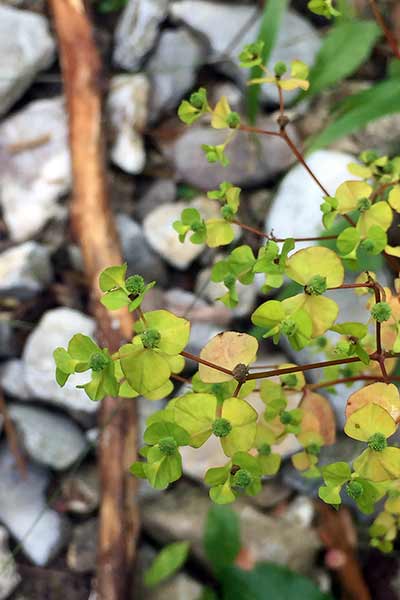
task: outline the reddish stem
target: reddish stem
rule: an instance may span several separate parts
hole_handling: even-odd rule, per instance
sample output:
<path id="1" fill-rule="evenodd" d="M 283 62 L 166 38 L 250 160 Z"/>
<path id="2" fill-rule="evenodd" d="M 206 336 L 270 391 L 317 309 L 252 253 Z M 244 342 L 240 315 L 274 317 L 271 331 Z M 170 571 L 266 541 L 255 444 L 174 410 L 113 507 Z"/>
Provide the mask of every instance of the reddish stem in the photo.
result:
<path id="1" fill-rule="evenodd" d="M 344 364 L 357 362 L 361 362 L 358 357 L 352 357 L 350 358 L 333 360 L 329 361 L 324 361 L 317 363 L 312 363 L 305 365 L 272 370 L 258 373 L 252 373 L 247 376 L 247 380 L 250 380 L 266 378 L 287 374 L 298 372 L 302 372 L 315 369 Z"/>
<path id="2" fill-rule="evenodd" d="M 396 39 L 394 35 L 391 31 L 387 26 L 376 2 L 376 0 L 370 0 L 370 5 L 373 12 L 374 16 L 384 35 L 394 55 L 398 59 L 400 59 L 400 49 Z"/>
<path id="3" fill-rule="evenodd" d="M 359 381 L 385 381 L 385 378 L 381 376 L 367 375 L 358 375 L 344 378 L 340 378 L 324 382 L 313 384 L 306 385 L 308 389 L 314 390 L 335 385 L 354 382 Z M 388 380 L 393 381 L 400 382 L 400 376 L 388 376 Z"/>
<path id="4" fill-rule="evenodd" d="M 224 373 L 228 375 L 233 375 L 232 371 L 221 366 L 215 364 L 203 359 L 200 357 L 196 355 L 194 355 L 185 351 L 182 351 L 181 354 L 182 356 L 200 364 L 202 364 L 209 367 Z"/>

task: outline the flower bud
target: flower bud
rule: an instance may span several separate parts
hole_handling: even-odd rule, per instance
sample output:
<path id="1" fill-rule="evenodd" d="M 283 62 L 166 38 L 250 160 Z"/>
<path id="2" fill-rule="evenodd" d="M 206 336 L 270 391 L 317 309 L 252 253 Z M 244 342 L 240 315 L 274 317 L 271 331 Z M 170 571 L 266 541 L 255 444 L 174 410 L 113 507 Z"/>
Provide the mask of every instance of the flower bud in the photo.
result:
<path id="1" fill-rule="evenodd" d="M 109 358 L 102 353 L 101 352 L 97 352 L 93 354 L 92 354 L 90 358 L 89 365 L 91 369 L 95 372 L 99 372 L 103 370 L 109 363 Z"/>
<path id="2" fill-rule="evenodd" d="M 373 434 L 368 440 L 368 447 L 373 450 L 379 452 L 383 451 L 387 446 L 387 444 L 386 437 L 381 433 L 376 432 L 378 433 Z"/>
<path id="3" fill-rule="evenodd" d="M 144 347 L 147 348 L 155 348 L 159 344 L 161 337 L 160 333 L 156 330 L 154 329 L 150 329 L 143 332 L 140 337 Z"/>
<path id="4" fill-rule="evenodd" d="M 165 438 L 164 438 L 159 441 L 159 448 L 162 454 L 169 456 L 173 455 L 176 451 L 178 446 L 177 443 L 174 438 L 173 438 L 169 436 Z"/>
<path id="5" fill-rule="evenodd" d="M 144 290 L 145 286 L 145 282 L 142 276 L 137 274 L 136 274 L 127 278 L 125 284 L 126 288 L 130 294 L 137 295 L 135 296 L 142 294 Z"/>
<path id="6" fill-rule="evenodd" d="M 389 320 L 392 313 L 391 308 L 389 304 L 385 302 L 378 302 L 372 307 L 371 312 L 372 317 L 378 322 L 381 323 L 385 321 Z"/>
<path id="7" fill-rule="evenodd" d="M 213 432 L 215 436 L 220 437 L 220 438 L 225 437 L 230 433 L 232 429 L 232 425 L 231 424 L 227 419 L 222 418 L 218 418 L 216 419 L 215 419 L 212 425 L 212 432 Z"/>
<path id="8" fill-rule="evenodd" d="M 304 289 L 306 294 L 314 296 L 323 294 L 327 288 L 326 277 L 319 275 L 315 275 L 307 284 Z"/>

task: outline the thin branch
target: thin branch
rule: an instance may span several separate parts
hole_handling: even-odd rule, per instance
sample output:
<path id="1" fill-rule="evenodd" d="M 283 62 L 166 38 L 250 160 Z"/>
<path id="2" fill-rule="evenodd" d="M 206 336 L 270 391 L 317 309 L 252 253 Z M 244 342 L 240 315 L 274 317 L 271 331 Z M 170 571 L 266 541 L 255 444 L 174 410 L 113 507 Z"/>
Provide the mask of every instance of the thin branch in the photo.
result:
<path id="1" fill-rule="evenodd" d="M 25 479 L 27 475 L 27 465 L 19 444 L 17 431 L 12 420 L 9 415 L 3 392 L 0 388 L 0 413 L 3 417 L 4 424 L 4 428 L 8 442 L 9 448 L 15 459 L 17 467 L 22 478 Z"/>
<path id="2" fill-rule="evenodd" d="M 232 370 L 227 369 L 214 363 L 207 361 L 196 355 L 194 355 L 185 351 L 182 351 L 181 354 L 182 356 L 195 362 L 199 364 L 202 364 L 216 370 L 232 376 L 233 374 Z"/>
<path id="3" fill-rule="evenodd" d="M 387 26 L 380 10 L 377 4 L 376 0 L 370 0 L 370 5 L 373 12 L 374 16 L 384 35 L 394 55 L 398 59 L 400 59 L 400 48 L 398 43 L 393 33 Z"/>
<path id="4" fill-rule="evenodd" d="M 311 390 L 314 390 L 340 384 L 350 383 L 360 381 L 364 381 L 385 382 L 386 380 L 383 376 L 373 375 L 358 375 L 326 381 L 313 384 L 308 384 L 306 387 Z M 400 382 L 400 376 L 393 376 L 389 375 L 388 380 L 392 382 Z"/>
<path id="5" fill-rule="evenodd" d="M 324 361 L 317 363 L 312 363 L 305 365 L 299 365 L 292 367 L 277 369 L 272 370 L 259 373 L 252 373 L 247 376 L 247 380 L 252 380 L 256 379 L 269 378 L 274 376 L 278 376 L 291 373 L 302 372 L 326 367 L 351 363 L 357 362 L 361 362 L 358 357 L 353 357 L 349 358 L 328 361 Z"/>

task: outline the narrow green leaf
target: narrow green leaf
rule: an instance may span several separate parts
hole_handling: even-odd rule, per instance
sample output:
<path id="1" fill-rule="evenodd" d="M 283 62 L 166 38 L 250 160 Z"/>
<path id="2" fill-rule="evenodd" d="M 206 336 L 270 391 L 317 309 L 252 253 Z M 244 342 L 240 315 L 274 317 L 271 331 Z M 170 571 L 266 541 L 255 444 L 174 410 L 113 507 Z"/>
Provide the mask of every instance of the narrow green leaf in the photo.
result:
<path id="1" fill-rule="evenodd" d="M 338 108 L 340 115 L 333 121 L 318 135 L 310 140 L 308 146 L 308 151 L 313 151 L 322 148 L 347 135 L 360 129 L 378 118 L 398 112 L 398 108 L 400 104 L 400 78 L 396 78 L 379 83 L 371 88 L 353 95 L 346 99 Z"/>
<path id="2" fill-rule="evenodd" d="M 344 79 L 353 73 L 367 58 L 380 35 L 380 30 L 374 21 L 360 21 L 354 20 L 349 22 L 341 22 L 334 26 L 324 38 L 324 42 L 317 56 L 316 61 L 310 72 L 309 78 L 310 88 L 302 97 L 310 97 Z"/>
<path id="3" fill-rule="evenodd" d="M 203 542 L 206 555 L 216 571 L 233 563 L 240 550 L 241 545 L 239 520 L 236 514 L 229 508 L 225 506 L 212 506 L 208 513 L 206 522 Z"/>
<path id="4" fill-rule="evenodd" d="M 144 579 L 146 586 L 153 587 L 173 575 L 185 562 L 187 558 L 189 550 L 189 542 L 183 541 L 185 542 L 176 542 L 164 547 L 154 560 L 150 568 L 144 573 Z"/>
<path id="5" fill-rule="evenodd" d="M 264 43 L 262 54 L 263 64 L 267 64 L 276 42 L 282 19 L 288 4 L 288 0 L 269 0 L 265 4 L 258 40 L 262 40 Z M 261 89 L 260 85 L 253 85 L 248 87 L 246 98 L 247 113 L 250 122 L 254 124 L 256 119 L 259 108 L 259 97 Z M 257 66 L 251 70 L 249 79 L 253 79 L 262 76 L 261 68 Z"/>

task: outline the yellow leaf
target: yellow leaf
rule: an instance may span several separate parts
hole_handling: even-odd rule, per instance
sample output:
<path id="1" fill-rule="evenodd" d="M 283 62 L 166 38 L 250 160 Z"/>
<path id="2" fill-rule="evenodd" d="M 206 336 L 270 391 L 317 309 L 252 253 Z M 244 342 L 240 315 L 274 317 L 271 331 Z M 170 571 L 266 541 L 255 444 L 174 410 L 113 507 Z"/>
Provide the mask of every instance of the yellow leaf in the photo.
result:
<path id="1" fill-rule="evenodd" d="M 255 337 L 244 333 L 230 332 L 223 332 L 212 338 L 201 351 L 200 356 L 203 360 L 219 365 L 229 370 L 233 370 L 237 364 L 242 364 L 248 365 L 255 360 L 258 349 L 258 343 Z M 200 364 L 199 367 L 199 378 L 205 383 L 215 383 L 224 382 L 232 380 L 232 376 L 216 370 L 210 367 Z"/>
<path id="2" fill-rule="evenodd" d="M 310 85 L 308 81 L 306 80 L 299 79 L 293 78 L 289 78 L 291 79 L 280 80 L 278 84 L 281 88 L 288 91 L 300 88 L 306 91 L 308 90 Z"/>
<path id="3" fill-rule="evenodd" d="M 226 121 L 228 116 L 231 112 L 230 106 L 226 96 L 222 96 L 218 102 L 212 114 L 211 126 L 216 129 L 223 129 L 227 128 L 227 123 Z"/>
<path id="4" fill-rule="evenodd" d="M 385 409 L 378 405 L 373 403 L 369 403 L 351 414 L 348 418 L 344 430 L 347 435 L 354 439 L 366 442 L 376 433 L 381 433 L 387 438 L 395 432 L 396 428 L 396 423 L 389 413 Z"/>
<path id="5" fill-rule="evenodd" d="M 286 299 L 282 301 L 285 310 L 288 314 L 292 314 L 301 308 L 305 310 L 310 316 L 312 323 L 312 337 L 314 338 L 322 335 L 335 323 L 339 310 L 338 306 L 332 299 L 321 296 L 310 296 L 306 294 L 300 294 Z"/>
<path id="6" fill-rule="evenodd" d="M 393 384 L 389 384 L 377 382 L 366 386 L 350 395 L 346 408 L 346 417 L 348 418 L 353 413 L 367 404 L 373 403 L 380 406 L 388 412 L 396 422 L 400 416 L 400 396 L 397 387 Z"/>
<path id="7" fill-rule="evenodd" d="M 304 412 L 301 428 L 302 433 L 310 431 L 314 431 L 322 436 L 325 445 L 330 445 L 334 443 L 336 438 L 336 424 L 334 412 L 328 400 L 320 394 L 315 393 L 307 389 L 300 405 L 300 407 Z M 316 420 L 318 426 L 315 430 L 313 419 Z M 312 416 L 313 420 L 309 417 Z"/>
<path id="8" fill-rule="evenodd" d="M 314 276 L 318 275 L 326 277 L 327 287 L 335 287 L 343 284 L 344 274 L 344 269 L 341 261 L 334 251 L 323 247 L 315 246 L 300 250 L 291 255 L 288 260 L 286 266 L 286 274 L 293 280 L 302 285 L 306 285 Z"/>
<path id="9" fill-rule="evenodd" d="M 360 476 L 375 482 L 379 482 L 396 479 L 400 478 L 400 448 L 389 447 L 380 452 L 377 452 L 370 449 L 365 450 L 354 462 L 353 465 L 355 470 Z"/>
<path id="10" fill-rule="evenodd" d="M 400 246 L 396 246 L 396 247 L 389 245 L 388 244 L 385 248 L 385 253 L 391 255 L 391 256 L 400 257 Z"/>
<path id="11" fill-rule="evenodd" d="M 390 205 L 396 212 L 400 212 L 400 186 L 395 186 L 390 192 L 388 196 L 388 201 Z"/>
<path id="12" fill-rule="evenodd" d="M 372 205 L 369 209 L 362 213 L 356 226 L 357 229 L 362 237 L 367 238 L 368 236 L 368 230 L 374 225 L 379 225 L 385 232 L 389 228 L 392 222 L 393 218 L 392 210 L 386 202 L 382 201 Z"/>
<path id="13" fill-rule="evenodd" d="M 338 206 L 337 209 L 340 214 L 345 214 L 356 209 L 359 201 L 363 198 L 368 198 L 372 192 L 372 187 L 367 183 L 360 181 L 346 181 L 337 188 L 335 196 L 338 202 Z"/>

